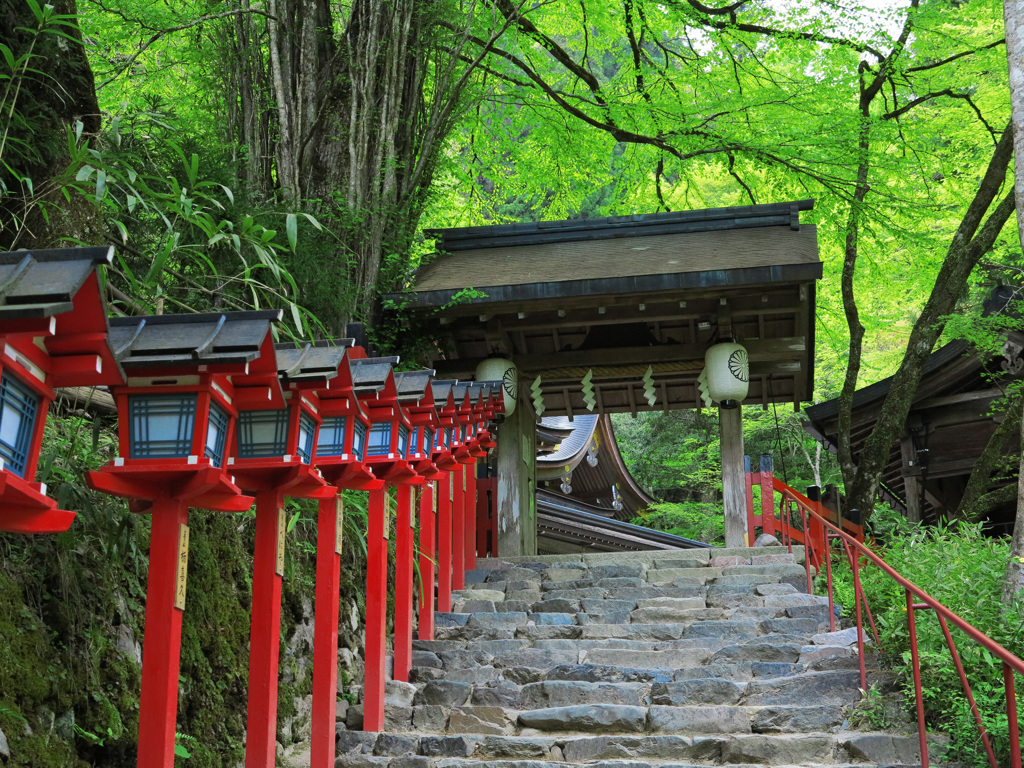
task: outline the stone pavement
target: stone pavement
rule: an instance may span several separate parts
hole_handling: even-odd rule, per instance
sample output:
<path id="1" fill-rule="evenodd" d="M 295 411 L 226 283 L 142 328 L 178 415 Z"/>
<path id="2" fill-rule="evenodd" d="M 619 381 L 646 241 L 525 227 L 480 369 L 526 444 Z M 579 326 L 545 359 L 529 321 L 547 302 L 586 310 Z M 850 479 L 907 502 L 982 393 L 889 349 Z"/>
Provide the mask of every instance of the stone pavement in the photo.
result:
<path id="1" fill-rule="evenodd" d="M 802 550 L 775 547 L 554 556 L 481 561 L 456 599 L 453 613 L 437 614 L 437 640 L 415 642 L 411 683 L 388 682 L 385 734 L 339 729 L 337 768 L 568 768 L 581 764 L 603 768 L 698 768 L 705 766 L 920 766 L 916 737 L 851 730 L 847 710 L 861 698 L 855 629 L 828 633 L 828 600 L 807 594 Z M 868 657 L 869 683 L 891 691 L 892 676 L 878 670 L 874 653 Z M 359 707 L 349 711 L 349 727 L 358 726 Z M 944 740 L 934 736 L 933 765 Z"/>

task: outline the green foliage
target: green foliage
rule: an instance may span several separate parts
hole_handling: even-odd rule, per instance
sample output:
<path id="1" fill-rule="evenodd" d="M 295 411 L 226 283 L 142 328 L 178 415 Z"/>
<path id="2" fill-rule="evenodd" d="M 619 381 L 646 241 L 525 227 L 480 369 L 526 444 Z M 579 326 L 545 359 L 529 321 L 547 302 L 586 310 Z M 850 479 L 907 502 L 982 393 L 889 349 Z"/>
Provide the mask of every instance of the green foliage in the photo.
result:
<path id="1" fill-rule="evenodd" d="M 984 537 L 980 525 L 957 524 L 928 527 L 912 526 L 892 510 L 879 510 L 872 520 L 872 532 L 887 563 L 974 626 L 1018 656 L 1024 655 L 1024 612 L 1003 611 L 1000 600 L 1003 574 L 1009 554 L 1009 541 Z M 930 611 L 916 611 L 917 631 L 926 713 L 930 727 L 950 733 L 955 757 L 972 766 L 987 766 L 982 744 L 938 622 Z M 914 696 L 904 590 L 878 568 L 868 566 L 861 569 L 861 581 L 878 626 L 884 659 L 900 673 L 908 706 L 913 706 Z M 1001 662 L 955 627 L 950 628 L 1000 764 L 1008 764 L 1008 742 Z M 854 607 L 852 577 L 848 562 L 833 565 L 837 602 L 844 606 L 844 616 L 851 617 Z"/>
<path id="2" fill-rule="evenodd" d="M 634 525 L 640 525 L 710 544 L 724 544 L 724 519 L 720 505 L 695 502 L 672 503 L 668 502 L 656 505 L 631 521 Z"/>

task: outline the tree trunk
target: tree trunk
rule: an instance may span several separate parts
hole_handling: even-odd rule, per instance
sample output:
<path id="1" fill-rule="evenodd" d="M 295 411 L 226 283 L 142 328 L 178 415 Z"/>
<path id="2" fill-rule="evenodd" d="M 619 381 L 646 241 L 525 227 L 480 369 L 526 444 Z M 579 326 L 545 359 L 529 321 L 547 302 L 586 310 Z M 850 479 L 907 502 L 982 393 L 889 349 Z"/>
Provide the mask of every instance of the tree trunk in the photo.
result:
<path id="1" fill-rule="evenodd" d="M 1014 138 L 1015 172 L 1015 189 L 1017 216 L 1022 248 L 1024 248 L 1024 3 L 1020 0 L 1004 0 L 1004 16 L 1011 97 L 1011 121 Z M 1017 510 L 1009 560 L 1004 580 L 1003 596 L 1004 604 L 1011 606 L 1016 596 L 1024 591 L 1024 440 L 1022 440 L 1022 452 L 1018 483 Z M 1024 436 L 1024 422 L 1022 422 L 1022 436 Z"/>

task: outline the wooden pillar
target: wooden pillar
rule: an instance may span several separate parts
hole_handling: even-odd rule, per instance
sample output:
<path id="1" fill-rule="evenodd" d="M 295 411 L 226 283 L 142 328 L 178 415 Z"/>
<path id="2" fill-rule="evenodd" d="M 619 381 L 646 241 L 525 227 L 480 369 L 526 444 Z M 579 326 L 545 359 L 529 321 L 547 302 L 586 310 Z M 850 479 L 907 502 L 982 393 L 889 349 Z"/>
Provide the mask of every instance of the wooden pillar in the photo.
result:
<path id="1" fill-rule="evenodd" d="M 459 464 L 454 472 L 452 551 L 452 590 L 463 590 L 465 586 L 466 500 L 466 465 Z"/>
<path id="2" fill-rule="evenodd" d="M 414 568 L 414 542 L 413 487 L 403 484 L 397 487 L 396 546 L 396 570 L 394 636 L 394 668 L 393 679 L 407 683 L 411 668 L 413 608 Z"/>
<path id="3" fill-rule="evenodd" d="M 153 503 L 143 653 L 137 765 L 141 768 L 173 768 L 180 665 L 181 628 L 185 593 L 184 574 L 178 572 L 187 566 L 187 533 L 188 507 L 177 499 L 155 499 Z"/>
<path id="4" fill-rule="evenodd" d="M 497 517 L 497 536 L 496 549 L 504 557 L 536 554 L 536 522 L 533 492 L 536 475 L 536 441 L 534 412 L 528 398 L 519 398 L 514 412 L 506 417 L 497 429 L 497 486 L 494 504 Z"/>
<path id="5" fill-rule="evenodd" d="M 257 492 L 251 620 L 247 724 L 246 735 L 246 768 L 273 768 L 276 760 L 276 737 L 279 667 L 281 592 L 283 572 L 285 524 L 284 519 L 284 497 L 281 491 L 269 490 Z"/>
<path id="6" fill-rule="evenodd" d="M 465 466 L 466 480 L 465 511 L 465 570 L 472 570 L 476 568 L 477 546 L 478 507 L 477 490 L 477 475 L 478 461 L 474 462 Z"/>
<path id="7" fill-rule="evenodd" d="M 389 532 L 388 507 L 388 490 L 386 484 L 383 488 L 369 492 L 367 551 L 367 566 L 366 619 L 364 653 L 365 662 L 364 685 L 364 731 L 380 732 L 384 723 L 385 661 L 386 647 L 385 642 L 387 599 L 387 548 Z"/>
<path id="8" fill-rule="evenodd" d="M 438 582 L 437 611 L 442 612 L 450 612 L 452 607 L 452 570 L 453 492 L 455 476 L 454 472 L 448 472 L 444 479 L 440 481 L 438 487 L 437 540 L 437 578 Z"/>
<path id="9" fill-rule="evenodd" d="M 730 409 L 720 407 L 719 412 L 725 530 L 725 547 L 741 547 L 748 546 L 746 539 L 746 519 L 744 457 L 741 405 Z"/>
<path id="10" fill-rule="evenodd" d="M 905 431 L 901 438 L 901 448 L 902 470 L 906 500 L 907 521 L 919 523 L 922 517 L 921 503 L 922 499 L 922 480 L 913 439 L 909 431 Z"/>
<path id="11" fill-rule="evenodd" d="M 437 510 L 435 490 L 435 483 L 429 482 L 422 487 L 420 497 L 420 537 L 419 541 L 420 551 L 419 565 L 420 571 L 420 594 L 418 628 L 418 639 L 423 640 L 434 640 L 435 580 L 435 568 L 436 514 Z"/>
<path id="12" fill-rule="evenodd" d="M 314 616 L 314 653 L 311 728 L 311 768 L 334 768 L 336 754 L 336 713 L 338 662 L 339 608 L 341 536 L 343 514 L 341 490 L 334 499 L 320 499 L 318 512 L 315 611 Z"/>

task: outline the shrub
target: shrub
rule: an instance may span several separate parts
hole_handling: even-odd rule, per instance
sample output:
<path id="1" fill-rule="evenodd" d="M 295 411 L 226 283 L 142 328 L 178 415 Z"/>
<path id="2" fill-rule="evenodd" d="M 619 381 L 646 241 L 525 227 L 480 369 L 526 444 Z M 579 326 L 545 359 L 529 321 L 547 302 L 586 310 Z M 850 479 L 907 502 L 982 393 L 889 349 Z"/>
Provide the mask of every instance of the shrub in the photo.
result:
<path id="1" fill-rule="evenodd" d="M 710 544 L 724 544 L 724 517 L 719 505 L 690 501 L 678 503 L 664 502 L 654 506 L 630 522 L 639 525 Z"/>
<path id="2" fill-rule="evenodd" d="M 908 524 L 898 513 L 879 511 L 872 520 L 872 532 L 878 543 L 876 549 L 895 570 L 1017 656 L 1024 656 L 1024 615 L 1004 610 L 1001 603 L 1002 578 L 1009 555 L 1009 540 L 983 536 L 980 525 L 957 523 L 926 527 Z M 928 726 L 950 734 L 953 757 L 971 766 L 988 766 L 987 757 L 938 621 L 930 610 L 916 611 L 918 646 L 922 670 L 923 698 Z M 904 589 L 878 568 L 868 566 L 861 568 L 861 580 L 878 628 L 885 662 L 900 673 L 908 707 L 914 707 L 914 691 Z M 1009 764 L 1009 747 L 1001 662 L 955 627 L 949 627 L 1000 764 Z M 854 609 L 852 573 L 846 560 L 833 568 L 836 601 L 844 607 L 844 616 L 852 616 Z"/>

